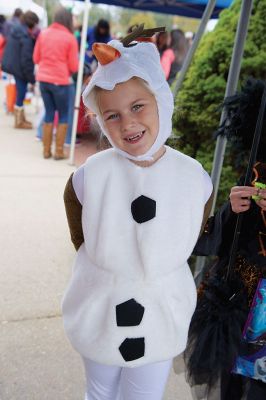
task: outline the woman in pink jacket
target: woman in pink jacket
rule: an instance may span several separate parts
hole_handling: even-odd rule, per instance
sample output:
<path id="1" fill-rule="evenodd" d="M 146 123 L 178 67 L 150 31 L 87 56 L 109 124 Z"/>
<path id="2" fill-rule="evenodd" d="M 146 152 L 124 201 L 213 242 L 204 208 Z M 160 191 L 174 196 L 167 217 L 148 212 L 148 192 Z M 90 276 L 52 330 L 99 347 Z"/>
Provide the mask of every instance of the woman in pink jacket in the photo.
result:
<path id="1" fill-rule="evenodd" d="M 53 126 L 55 112 L 57 109 L 59 116 L 59 121 L 56 134 L 56 144 L 54 158 L 59 160 L 64 158 L 63 148 L 68 125 L 68 109 L 70 81 L 71 74 L 77 72 L 78 68 L 78 45 L 73 33 L 72 16 L 70 12 L 61 7 L 55 12 L 54 21 L 48 28 L 41 32 L 36 43 L 33 56 L 34 63 L 38 64 L 38 68 L 36 78 L 40 83 L 40 88 L 45 108 L 45 115 L 43 127 L 43 154 L 44 158 L 51 158 L 51 150 Z"/>
<path id="2" fill-rule="evenodd" d="M 171 30 L 171 39 L 169 48 L 164 51 L 161 57 L 161 65 L 165 74 L 167 81 L 170 86 L 174 81 L 177 74 L 181 69 L 188 50 L 188 42 L 182 30 L 178 29 Z"/>

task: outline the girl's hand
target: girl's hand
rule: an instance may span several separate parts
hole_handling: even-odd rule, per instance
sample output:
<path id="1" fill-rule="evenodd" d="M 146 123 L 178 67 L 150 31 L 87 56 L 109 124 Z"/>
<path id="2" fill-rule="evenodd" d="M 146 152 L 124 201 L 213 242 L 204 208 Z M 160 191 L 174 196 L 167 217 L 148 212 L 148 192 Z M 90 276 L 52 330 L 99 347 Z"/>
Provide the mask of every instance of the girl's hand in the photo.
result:
<path id="1" fill-rule="evenodd" d="M 255 194 L 258 194 L 261 198 L 261 199 L 256 201 L 257 205 L 264 211 L 266 211 L 266 189 L 260 189 L 256 191 L 259 192 Z"/>
<path id="2" fill-rule="evenodd" d="M 258 190 L 255 188 L 248 186 L 234 186 L 236 187 L 232 187 L 230 194 L 230 199 L 231 205 L 233 212 L 238 213 L 247 211 L 250 207 L 251 201 L 250 199 L 252 195 L 256 195 Z"/>

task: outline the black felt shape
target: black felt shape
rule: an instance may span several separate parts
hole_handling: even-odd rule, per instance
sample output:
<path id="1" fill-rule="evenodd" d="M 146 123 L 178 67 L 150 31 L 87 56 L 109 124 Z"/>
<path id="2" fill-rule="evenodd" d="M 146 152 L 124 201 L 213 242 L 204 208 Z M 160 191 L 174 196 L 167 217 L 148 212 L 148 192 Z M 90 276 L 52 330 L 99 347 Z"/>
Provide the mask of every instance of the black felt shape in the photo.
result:
<path id="1" fill-rule="evenodd" d="M 135 300 L 133 298 L 129 300 L 116 306 L 116 316 L 117 326 L 135 326 L 139 325 L 143 317 L 144 311 L 144 307 Z"/>
<path id="2" fill-rule="evenodd" d="M 140 358 L 144 356 L 145 350 L 145 340 L 142 336 L 142 338 L 134 338 L 132 339 L 126 338 L 120 346 L 119 349 L 120 352 L 125 361 L 132 361 Z"/>
<path id="3" fill-rule="evenodd" d="M 154 218 L 156 214 L 156 201 L 147 197 L 143 195 L 141 195 L 131 203 L 131 209 L 132 215 L 135 221 L 139 223 L 143 223 L 148 221 Z"/>

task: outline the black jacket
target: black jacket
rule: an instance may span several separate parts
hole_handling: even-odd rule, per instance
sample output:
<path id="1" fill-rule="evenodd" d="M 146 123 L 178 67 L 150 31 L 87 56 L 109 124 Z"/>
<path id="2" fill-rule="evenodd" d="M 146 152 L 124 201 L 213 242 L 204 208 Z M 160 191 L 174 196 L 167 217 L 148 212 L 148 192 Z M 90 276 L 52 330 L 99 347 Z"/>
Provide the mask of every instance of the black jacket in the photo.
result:
<path id="1" fill-rule="evenodd" d="M 2 65 L 2 70 L 15 76 L 27 82 L 33 83 L 35 82 L 34 73 L 34 64 L 32 59 L 33 51 L 35 43 L 35 39 L 31 36 L 26 25 L 21 24 L 17 24 L 12 27 L 8 38 L 3 56 Z"/>
<path id="2" fill-rule="evenodd" d="M 206 232 L 199 239 L 194 249 L 193 253 L 196 255 L 215 255 L 222 259 L 229 256 L 232 245 L 237 218 L 237 214 L 234 213 L 231 208 L 230 201 L 228 201 L 216 212 L 215 216 L 209 219 L 209 225 Z M 263 268 L 266 275 L 266 257 L 262 255 L 261 242 L 265 243 L 266 227 L 265 227 L 261 212 L 261 208 L 252 200 L 250 209 L 244 212 L 241 230 L 238 245 L 238 253 L 251 263 Z"/>

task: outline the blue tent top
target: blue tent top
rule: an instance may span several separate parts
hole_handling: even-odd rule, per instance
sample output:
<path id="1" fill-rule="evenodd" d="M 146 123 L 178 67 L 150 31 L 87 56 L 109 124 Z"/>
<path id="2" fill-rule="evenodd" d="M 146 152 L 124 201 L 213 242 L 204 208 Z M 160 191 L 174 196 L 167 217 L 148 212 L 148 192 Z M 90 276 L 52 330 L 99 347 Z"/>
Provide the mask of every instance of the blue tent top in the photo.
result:
<path id="1" fill-rule="evenodd" d="M 123 7 L 139 10 L 156 12 L 168 14 L 172 14 L 182 16 L 194 18 L 201 18 L 208 2 L 208 0 L 142 0 L 91 0 L 91 3 L 99 3 L 118 6 Z M 212 18 L 218 18 L 220 12 L 225 8 L 229 7 L 234 0 L 216 0 L 216 3 Z"/>

